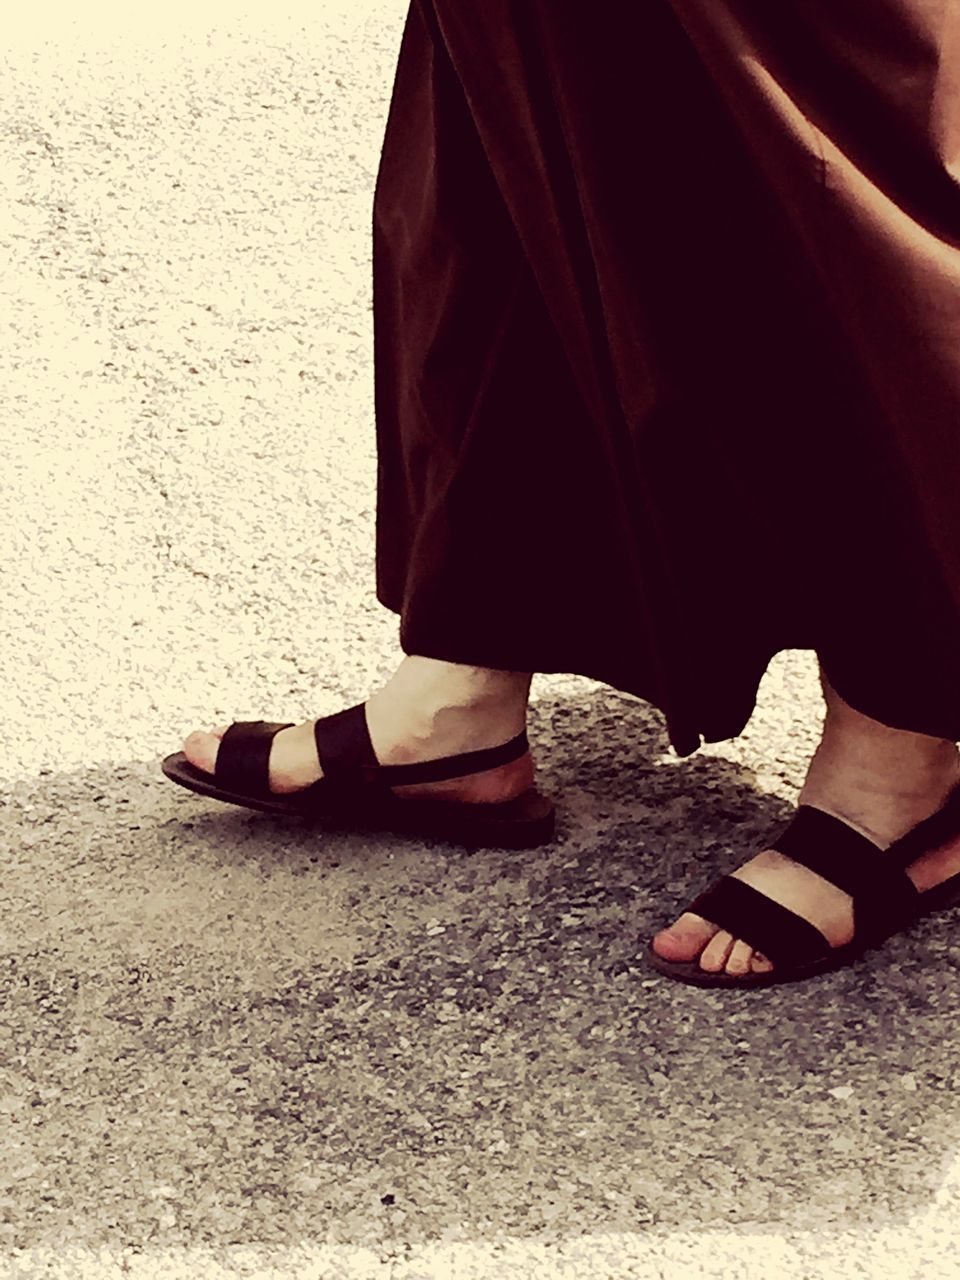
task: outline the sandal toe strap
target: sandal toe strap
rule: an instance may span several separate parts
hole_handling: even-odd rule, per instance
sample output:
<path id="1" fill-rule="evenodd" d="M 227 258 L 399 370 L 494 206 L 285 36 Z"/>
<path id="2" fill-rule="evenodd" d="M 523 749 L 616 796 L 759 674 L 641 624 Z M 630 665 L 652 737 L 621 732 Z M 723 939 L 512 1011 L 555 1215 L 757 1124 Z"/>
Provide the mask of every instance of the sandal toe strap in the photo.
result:
<path id="1" fill-rule="evenodd" d="M 831 951 L 830 941 L 810 922 L 740 879 L 725 874 L 685 909 L 699 915 L 744 941 L 767 957 L 777 968 L 792 967 L 813 962 Z"/>
<path id="2" fill-rule="evenodd" d="M 221 738 L 215 764 L 214 777 L 217 783 L 245 794 L 270 795 L 269 782 L 269 758 L 274 736 L 283 729 L 291 726 L 292 722 L 285 723 L 258 721 L 238 721 L 230 725 Z"/>

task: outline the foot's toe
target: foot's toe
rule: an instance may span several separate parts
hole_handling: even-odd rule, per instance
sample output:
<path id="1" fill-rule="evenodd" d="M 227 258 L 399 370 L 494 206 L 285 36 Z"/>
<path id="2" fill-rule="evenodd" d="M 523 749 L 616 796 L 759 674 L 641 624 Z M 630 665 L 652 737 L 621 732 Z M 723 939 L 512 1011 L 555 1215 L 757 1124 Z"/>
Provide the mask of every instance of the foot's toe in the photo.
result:
<path id="1" fill-rule="evenodd" d="M 751 958 L 753 954 L 753 949 L 751 945 L 741 940 L 736 940 L 730 950 L 726 965 L 726 972 L 734 976 L 743 976 L 751 971 Z"/>
<path id="2" fill-rule="evenodd" d="M 752 956 L 751 965 L 752 971 L 758 973 L 771 971 L 774 967 L 771 961 L 760 953 L 755 951 Z"/>
<path id="3" fill-rule="evenodd" d="M 716 932 L 717 927 L 694 913 L 686 912 L 673 924 L 656 935 L 652 941 L 653 950 L 663 958 L 672 961 L 688 961 L 694 959 Z"/>
<path id="4" fill-rule="evenodd" d="M 735 941 L 731 934 L 724 930 L 719 930 L 710 940 L 704 948 L 700 956 L 700 967 L 709 972 L 719 972 L 724 969 Z"/>
<path id="5" fill-rule="evenodd" d="M 229 726 L 221 726 L 211 731 L 194 730 L 184 741 L 183 746 L 184 754 L 190 763 L 196 767 L 212 773 L 215 768 L 216 759 L 220 740 Z"/>

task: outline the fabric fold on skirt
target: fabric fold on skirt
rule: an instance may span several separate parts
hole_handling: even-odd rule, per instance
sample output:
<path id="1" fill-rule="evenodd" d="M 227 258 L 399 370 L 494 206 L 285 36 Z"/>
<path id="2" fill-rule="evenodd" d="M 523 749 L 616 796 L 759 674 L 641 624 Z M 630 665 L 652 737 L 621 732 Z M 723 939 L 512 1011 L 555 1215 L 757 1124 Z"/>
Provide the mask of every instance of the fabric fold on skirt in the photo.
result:
<path id="1" fill-rule="evenodd" d="M 398 614 L 404 652 L 505 669 L 580 672 L 660 707 L 677 753 L 739 734 L 749 719 L 769 659 L 782 648 L 815 648 L 837 690 L 861 711 L 893 726 L 960 740 L 960 23 L 953 3 L 720 0 L 656 0 L 648 5 L 555 6 L 544 0 L 412 0 L 405 22 L 374 197 L 373 226 L 375 406 L 378 456 L 376 582 L 378 600 Z"/>

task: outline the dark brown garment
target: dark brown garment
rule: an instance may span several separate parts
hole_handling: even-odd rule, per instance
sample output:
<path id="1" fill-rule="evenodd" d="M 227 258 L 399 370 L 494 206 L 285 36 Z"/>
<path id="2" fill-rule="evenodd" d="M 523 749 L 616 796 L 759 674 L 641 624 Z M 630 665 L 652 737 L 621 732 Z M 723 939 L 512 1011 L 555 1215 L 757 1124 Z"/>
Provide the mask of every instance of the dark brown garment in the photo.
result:
<path id="1" fill-rule="evenodd" d="M 378 461 L 377 599 L 400 615 L 403 651 L 482 666 L 585 674 L 659 706 L 679 755 L 743 731 L 770 658 L 783 648 L 816 649 L 836 689 L 857 709 L 892 726 L 960 740 L 960 3 L 946 0 L 412 0 L 403 34 L 373 208 L 374 342 Z"/>

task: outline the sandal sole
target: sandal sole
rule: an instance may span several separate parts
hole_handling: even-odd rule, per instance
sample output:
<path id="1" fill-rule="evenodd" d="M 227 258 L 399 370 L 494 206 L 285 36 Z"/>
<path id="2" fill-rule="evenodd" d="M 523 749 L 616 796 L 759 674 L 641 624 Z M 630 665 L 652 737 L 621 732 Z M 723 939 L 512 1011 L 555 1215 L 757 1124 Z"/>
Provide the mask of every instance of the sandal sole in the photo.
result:
<path id="1" fill-rule="evenodd" d="M 230 791 L 213 782 L 211 775 L 193 766 L 181 751 L 164 757 L 160 769 L 168 779 L 198 794 L 257 811 L 303 818 L 338 830 L 387 831 L 402 835 L 419 835 L 446 840 L 471 848 L 530 848 L 549 843 L 555 836 L 556 814 L 554 803 L 534 787 L 507 801 L 475 804 L 427 799 L 385 798 L 379 795 L 323 793 L 322 785 L 316 783 L 309 800 L 302 799 L 299 792 L 258 797 Z"/>
<path id="2" fill-rule="evenodd" d="M 844 948 L 837 948 L 837 954 L 828 956 L 816 963 L 798 968 L 775 969 L 766 973 L 751 974 L 741 977 L 723 972 L 715 973 L 703 970 L 696 960 L 683 962 L 671 962 L 660 956 L 653 949 L 649 943 L 645 955 L 647 964 L 662 975 L 679 982 L 704 987 L 735 988 L 749 990 L 765 988 L 775 985 L 801 981 L 845 967 L 857 959 L 865 948 L 861 947 L 856 954 L 852 950 L 846 953 Z"/>

